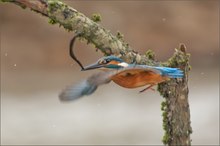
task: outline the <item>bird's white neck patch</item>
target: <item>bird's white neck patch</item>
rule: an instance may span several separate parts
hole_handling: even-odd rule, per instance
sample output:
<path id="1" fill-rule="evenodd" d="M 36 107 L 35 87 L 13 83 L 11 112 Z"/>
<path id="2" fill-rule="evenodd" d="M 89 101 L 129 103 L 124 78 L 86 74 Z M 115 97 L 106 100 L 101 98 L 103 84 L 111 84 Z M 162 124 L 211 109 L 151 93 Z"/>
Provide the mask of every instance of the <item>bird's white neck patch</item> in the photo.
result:
<path id="1" fill-rule="evenodd" d="M 120 63 L 117 65 L 124 67 L 128 67 L 128 64 L 124 62 Z"/>

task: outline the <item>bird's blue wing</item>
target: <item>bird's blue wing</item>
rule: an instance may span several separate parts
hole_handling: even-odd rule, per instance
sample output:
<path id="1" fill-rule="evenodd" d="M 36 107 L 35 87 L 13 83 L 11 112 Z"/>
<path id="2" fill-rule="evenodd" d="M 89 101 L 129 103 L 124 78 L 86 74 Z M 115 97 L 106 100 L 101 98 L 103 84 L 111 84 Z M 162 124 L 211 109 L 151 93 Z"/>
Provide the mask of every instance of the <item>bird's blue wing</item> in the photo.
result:
<path id="1" fill-rule="evenodd" d="M 98 87 L 100 85 L 109 83 L 111 80 L 111 78 L 109 78 L 117 72 L 118 71 L 114 71 L 110 72 L 100 72 L 91 76 L 87 79 L 80 82 L 80 83 L 69 86 L 65 89 L 63 90 L 59 96 L 60 101 L 69 101 L 77 99 L 86 95 L 89 95 L 93 93 Z"/>
<path id="2" fill-rule="evenodd" d="M 89 84 L 87 81 L 88 80 L 83 80 L 85 81 L 81 81 L 80 83 L 69 86 L 67 88 L 63 90 L 59 96 L 59 99 L 62 101 L 69 101 L 77 99 L 85 95 L 88 95 L 94 92 L 97 88 L 97 86 Z"/>

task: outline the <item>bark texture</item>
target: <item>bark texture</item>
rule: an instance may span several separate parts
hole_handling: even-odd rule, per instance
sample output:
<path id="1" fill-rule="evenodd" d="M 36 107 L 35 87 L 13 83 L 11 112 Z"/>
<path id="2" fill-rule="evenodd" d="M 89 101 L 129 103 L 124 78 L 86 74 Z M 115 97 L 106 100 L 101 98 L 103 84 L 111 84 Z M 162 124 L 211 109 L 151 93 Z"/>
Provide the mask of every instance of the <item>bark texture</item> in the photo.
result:
<path id="1" fill-rule="evenodd" d="M 184 78 L 182 79 L 172 79 L 169 81 L 162 83 L 158 85 L 158 89 L 161 94 L 164 98 L 165 99 L 162 103 L 161 106 L 161 110 L 163 110 L 163 127 L 165 131 L 165 133 L 163 139 L 163 143 L 169 145 L 191 145 L 191 142 L 190 135 L 192 132 L 191 124 L 190 119 L 190 112 L 188 100 L 188 95 L 189 91 L 188 86 L 188 73 L 190 69 L 189 63 L 189 59 L 190 55 L 186 53 L 186 49 L 185 45 L 181 44 L 179 48 L 175 50 L 175 52 L 173 56 L 166 62 L 166 66 L 175 67 L 181 68 L 184 72 Z"/>
<path id="2" fill-rule="evenodd" d="M 188 84 L 189 60 L 189 56 L 186 52 L 186 47 L 182 44 L 179 48 L 175 50 L 174 54 L 167 62 L 161 63 L 154 60 L 154 54 L 150 49 L 143 55 L 140 54 L 132 49 L 123 39 L 122 35 L 118 32 L 116 36 L 112 34 L 107 30 L 99 25 L 96 21 L 100 20 L 99 16 L 95 15 L 93 19 L 90 19 L 83 14 L 62 2 L 58 0 L 0 0 L 3 2 L 10 2 L 20 6 L 23 8 L 28 8 L 49 18 L 51 24 L 55 24 L 57 23 L 62 26 L 69 31 L 73 31 L 88 42 L 94 44 L 96 48 L 102 51 L 104 55 L 108 55 L 113 54 L 123 59 L 129 63 L 145 64 L 150 65 L 165 66 L 176 67 L 181 68 L 184 72 L 184 79 L 172 79 L 169 81 L 162 83 L 158 85 L 158 90 L 165 99 L 162 103 L 163 117 L 163 126 L 165 133 L 163 139 L 163 143 L 166 145 L 191 145 L 190 133 L 192 133 L 192 129 L 190 125 L 190 115 L 188 99 L 188 91 L 189 93 Z"/>

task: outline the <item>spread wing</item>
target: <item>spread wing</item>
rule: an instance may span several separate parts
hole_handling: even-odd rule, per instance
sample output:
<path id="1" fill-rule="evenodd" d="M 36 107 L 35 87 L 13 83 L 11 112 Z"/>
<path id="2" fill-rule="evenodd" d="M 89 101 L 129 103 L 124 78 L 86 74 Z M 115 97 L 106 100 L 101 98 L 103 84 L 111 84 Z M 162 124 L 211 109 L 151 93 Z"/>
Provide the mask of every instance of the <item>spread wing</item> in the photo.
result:
<path id="1" fill-rule="evenodd" d="M 111 76 L 117 73 L 118 72 L 116 69 L 115 71 L 105 72 L 100 72 L 91 76 L 85 80 L 81 81 L 80 83 L 68 86 L 67 88 L 63 90 L 59 96 L 59 99 L 62 101 L 69 101 L 77 99 L 86 95 L 89 95 L 93 93 L 98 87 L 98 86 L 109 83 L 111 80 Z"/>

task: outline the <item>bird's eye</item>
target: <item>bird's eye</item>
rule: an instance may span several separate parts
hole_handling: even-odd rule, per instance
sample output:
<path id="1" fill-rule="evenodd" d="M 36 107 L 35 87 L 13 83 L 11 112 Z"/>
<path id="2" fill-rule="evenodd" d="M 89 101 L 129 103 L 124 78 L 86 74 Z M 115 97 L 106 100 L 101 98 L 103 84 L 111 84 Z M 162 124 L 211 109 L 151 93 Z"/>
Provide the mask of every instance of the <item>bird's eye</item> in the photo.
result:
<path id="1" fill-rule="evenodd" d="M 105 60 L 104 61 L 103 59 L 102 64 L 106 64 L 110 62 L 110 60 L 108 59 Z"/>
<path id="2" fill-rule="evenodd" d="M 109 63 L 110 61 L 110 59 L 106 59 L 106 63 Z"/>
<path id="3" fill-rule="evenodd" d="M 101 60 L 97 63 L 100 64 L 106 64 L 105 61 L 106 60 Z"/>
<path id="4" fill-rule="evenodd" d="M 105 61 L 104 59 L 102 63 L 105 64 L 109 63 L 110 61 L 110 59 L 106 59 Z"/>
<path id="5" fill-rule="evenodd" d="M 110 62 L 110 60 L 108 59 L 104 60 L 102 60 L 98 63 L 101 64 L 106 64 Z"/>

